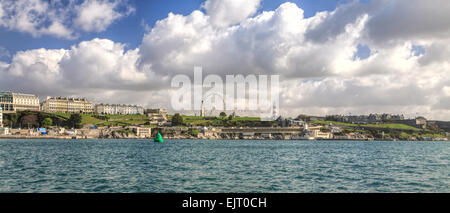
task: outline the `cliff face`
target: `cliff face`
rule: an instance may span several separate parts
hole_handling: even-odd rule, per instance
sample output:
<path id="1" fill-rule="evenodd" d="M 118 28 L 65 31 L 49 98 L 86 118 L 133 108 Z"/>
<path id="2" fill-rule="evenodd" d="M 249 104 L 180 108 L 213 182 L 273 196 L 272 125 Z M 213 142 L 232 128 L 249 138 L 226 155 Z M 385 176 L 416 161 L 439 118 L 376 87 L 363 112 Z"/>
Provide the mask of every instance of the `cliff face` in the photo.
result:
<path id="1" fill-rule="evenodd" d="M 163 138 L 172 139 L 189 139 L 210 140 L 288 140 L 292 138 L 289 136 L 284 136 L 280 134 L 278 135 L 276 134 L 269 137 L 265 137 L 258 135 L 249 136 L 245 136 L 240 134 L 226 133 L 217 133 L 203 134 L 201 133 L 196 136 L 189 135 L 187 134 L 167 135 L 163 136 Z"/>
<path id="2" fill-rule="evenodd" d="M 106 139 L 136 139 L 141 138 L 134 134 L 127 132 L 109 131 L 103 131 L 99 134 L 99 138 Z"/>

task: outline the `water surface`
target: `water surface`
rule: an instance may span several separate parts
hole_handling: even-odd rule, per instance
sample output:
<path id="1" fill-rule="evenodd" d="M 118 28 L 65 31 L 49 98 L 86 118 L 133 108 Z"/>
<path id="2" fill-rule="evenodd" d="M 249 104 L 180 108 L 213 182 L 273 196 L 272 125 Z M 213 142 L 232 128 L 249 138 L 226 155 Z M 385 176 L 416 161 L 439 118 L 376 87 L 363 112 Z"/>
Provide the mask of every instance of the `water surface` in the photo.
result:
<path id="1" fill-rule="evenodd" d="M 244 140 L 226 141 L 167 140 L 163 144 L 155 143 L 150 140 L 17 140 L 1 139 L 0 144 L 0 192 L 270 192 L 450 192 L 450 142 L 376 142 L 354 141 L 248 141 Z"/>

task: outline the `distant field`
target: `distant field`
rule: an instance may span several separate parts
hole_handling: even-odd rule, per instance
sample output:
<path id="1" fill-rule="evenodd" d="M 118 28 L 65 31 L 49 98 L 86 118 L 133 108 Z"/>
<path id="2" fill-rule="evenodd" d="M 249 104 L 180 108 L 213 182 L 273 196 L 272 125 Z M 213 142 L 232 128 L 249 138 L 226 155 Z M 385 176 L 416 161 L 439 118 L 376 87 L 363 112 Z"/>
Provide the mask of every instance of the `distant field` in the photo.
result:
<path id="1" fill-rule="evenodd" d="M 105 117 L 105 120 L 100 119 L 95 116 L 96 115 L 88 114 L 81 114 L 82 120 L 82 125 L 91 124 L 95 126 L 116 126 L 139 125 L 143 125 L 148 121 L 148 117 L 144 115 L 98 115 Z M 64 113 L 48 113 L 54 115 L 63 119 L 69 119 L 71 115 L 72 114 Z"/>
<path id="2" fill-rule="evenodd" d="M 83 114 L 81 115 L 82 117 L 82 125 L 90 124 L 97 125 L 99 123 L 103 122 L 105 121 L 92 117 L 92 115 Z"/>
<path id="3" fill-rule="evenodd" d="M 56 117 L 66 118 L 66 119 L 70 118 L 70 115 L 72 114 L 64 113 L 49 113 L 47 114 L 52 114 L 58 116 Z"/>
<path id="4" fill-rule="evenodd" d="M 228 117 L 218 117 L 220 116 L 215 117 L 211 117 L 191 116 L 182 116 L 183 118 L 183 122 L 188 125 L 201 125 L 212 124 L 212 125 L 221 123 L 224 120 L 228 120 Z M 258 117 L 233 117 L 232 121 L 260 121 L 260 118 Z"/>
<path id="5" fill-rule="evenodd" d="M 326 125 L 330 124 L 330 123 L 334 125 L 358 127 L 363 127 L 382 128 L 392 129 L 407 130 L 421 130 L 419 129 L 408 125 L 402 124 L 389 123 L 385 124 L 356 124 L 339 122 L 331 121 L 317 121 L 317 120 L 312 122 L 313 124 Z"/>
<path id="6" fill-rule="evenodd" d="M 184 115 L 182 116 L 184 120 L 225 120 L 223 119 L 227 120 L 228 118 L 228 116 L 224 117 L 216 116 L 210 116 L 206 117 L 196 116 L 184 116 Z M 258 117 L 233 117 L 232 121 L 233 120 L 238 121 L 260 121 L 260 118 Z"/>
<path id="7" fill-rule="evenodd" d="M 123 120 L 130 119 L 148 119 L 148 117 L 144 115 L 104 115 L 110 119 L 125 119 Z"/>
<path id="8" fill-rule="evenodd" d="M 99 115 L 85 114 L 81 114 L 82 118 L 82 125 L 91 124 L 95 126 L 116 126 L 139 125 L 143 125 L 148 122 L 148 118 L 144 115 Z M 224 117 L 218 117 L 210 116 L 206 117 L 196 116 L 191 116 L 183 115 L 183 122 L 185 125 L 200 126 L 210 125 L 213 126 L 219 126 L 223 125 L 223 122 L 228 120 L 228 116 Z M 241 122 L 255 122 L 260 121 L 260 117 L 233 117 L 232 121 L 240 123 Z M 64 119 L 69 119 L 71 114 L 63 113 L 49 113 Z M 170 114 L 168 117 L 170 121 L 172 116 Z"/>

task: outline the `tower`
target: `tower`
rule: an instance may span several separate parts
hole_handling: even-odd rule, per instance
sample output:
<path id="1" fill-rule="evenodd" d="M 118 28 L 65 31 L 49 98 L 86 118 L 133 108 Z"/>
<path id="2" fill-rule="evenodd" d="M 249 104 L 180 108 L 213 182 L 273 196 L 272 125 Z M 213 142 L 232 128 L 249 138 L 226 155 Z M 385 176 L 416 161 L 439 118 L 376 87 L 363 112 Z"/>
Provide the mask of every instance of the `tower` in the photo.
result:
<path id="1" fill-rule="evenodd" d="M 205 110 L 204 105 L 204 101 L 202 100 L 201 106 L 201 110 L 200 115 L 201 117 L 205 117 Z"/>
<path id="2" fill-rule="evenodd" d="M 272 112 L 272 119 L 274 120 L 278 119 L 279 115 L 279 112 L 277 110 L 277 105 L 276 107 L 275 103 L 273 103 Z"/>

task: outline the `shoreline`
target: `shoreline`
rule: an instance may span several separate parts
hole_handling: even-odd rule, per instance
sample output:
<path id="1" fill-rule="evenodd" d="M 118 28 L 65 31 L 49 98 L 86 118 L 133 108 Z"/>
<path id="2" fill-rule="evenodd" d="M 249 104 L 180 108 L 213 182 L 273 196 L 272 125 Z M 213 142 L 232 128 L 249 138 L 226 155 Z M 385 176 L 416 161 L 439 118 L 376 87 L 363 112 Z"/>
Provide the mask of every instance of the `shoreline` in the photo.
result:
<path id="1" fill-rule="evenodd" d="M 292 139 L 219 139 L 197 138 L 162 138 L 165 140 L 200 140 L 219 141 L 223 140 L 236 141 L 244 140 L 245 141 L 268 141 L 266 140 L 273 141 L 354 141 L 377 142 L 386 142 L 390 141 L 397 142 L 450 142 L 450 140 L 386 140 L 382 140 L 374 139 L 376 140 L 354 139 L 316 139 L 312 140 Z M 0 139 L 13 139 L 22 140 L 26 139 L 37 140 L 42 140 L 46 139 L 53 140 L 152 140 L 155 138 L 139 138 L 135 137 L 125 138 L 100 138 L 79 136 L 75 137 L 69 136 L 6 136 L 2 135 L 4 136 L 0 136 Z"/>

